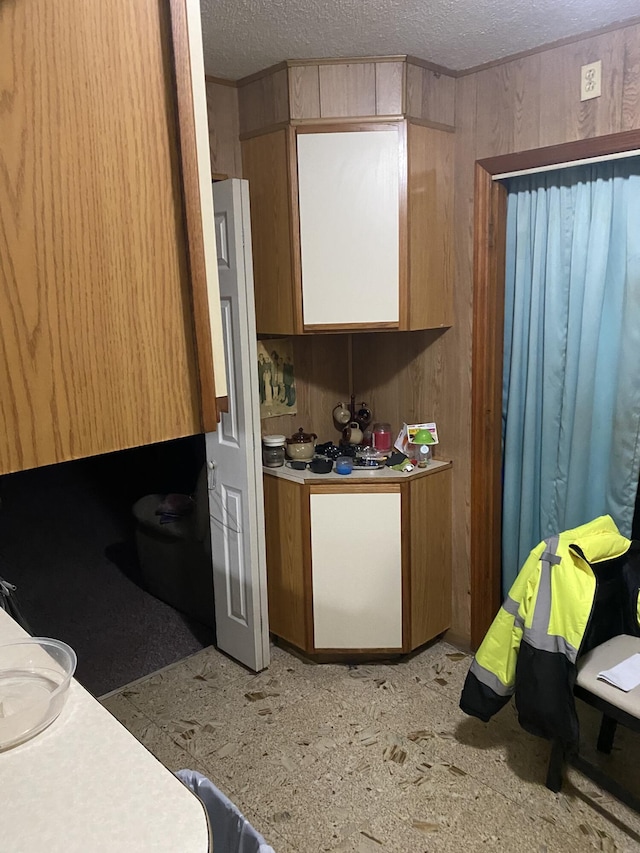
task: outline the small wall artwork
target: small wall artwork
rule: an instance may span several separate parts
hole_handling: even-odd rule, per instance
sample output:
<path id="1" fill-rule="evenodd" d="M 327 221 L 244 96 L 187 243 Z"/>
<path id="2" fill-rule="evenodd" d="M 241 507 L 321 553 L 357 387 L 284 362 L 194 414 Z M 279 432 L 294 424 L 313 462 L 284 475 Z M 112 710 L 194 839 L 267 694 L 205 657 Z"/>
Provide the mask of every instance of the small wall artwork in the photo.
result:
<path id="1" fill-rule="evenodd" d="M 258 359 L 258 371 L 260 402 L 260 418 L 266 418 L 297 413 L 296 398 L 296 388 L 293 359 L 292 339 L 285 339 L 261 340 L 257 341 Z"/>

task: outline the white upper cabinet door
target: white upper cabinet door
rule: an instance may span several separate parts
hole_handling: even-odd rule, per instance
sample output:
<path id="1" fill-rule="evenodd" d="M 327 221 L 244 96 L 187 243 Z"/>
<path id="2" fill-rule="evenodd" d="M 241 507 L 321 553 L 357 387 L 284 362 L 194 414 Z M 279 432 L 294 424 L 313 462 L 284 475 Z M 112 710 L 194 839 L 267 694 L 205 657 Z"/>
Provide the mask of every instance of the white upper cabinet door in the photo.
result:
<path id="1" fill-rule="evenodd" d="M 397 128 L 388 130 L 312 133 L 299 133 L 297 139 L 303 307 L 303 325 L 390 324 L 399 322 L 399 140 Z"/>

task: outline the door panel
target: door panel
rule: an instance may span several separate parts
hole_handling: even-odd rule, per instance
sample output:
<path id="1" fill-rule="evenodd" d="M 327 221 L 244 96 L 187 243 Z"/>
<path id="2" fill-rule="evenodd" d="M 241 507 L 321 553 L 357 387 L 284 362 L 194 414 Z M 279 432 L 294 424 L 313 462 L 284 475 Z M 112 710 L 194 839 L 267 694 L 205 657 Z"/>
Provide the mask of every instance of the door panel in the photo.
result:
<path id="1" fill-rule="evenodd" d="M 200 400 L 196 365 L 173 82 L 170 4 L 152 0 L 93 3 L 71 0 L 50 3 L 17 0 L 0 4 L 0 218 L 0 473 L 160 441 L 201 431 Z"/>
<path id="2" fill-rule="evenodd" d="M 218 431 L 206 435 L 210 505 L 217 643 L 220 648 L 254 670 L 260 670 L 269 664 L 265 541 L 257 367 L 257 357 L 247 182 L 234 179 L 214 185 L 215 226 L 221 299 L 223 336 L 227 374 L 228 411 L 222 414 Z"/>
<path id="3" fill-rule="evenodd" d="M 304 325 L 383 323 L 397 323 L 399 319 L 399 149 L 398 130 L 379 131 L 299 133 L 297 137 L 303 308 Z"/>
<path id="4" fill-rule="evenodd" d="M 313 594 L 314 643 L 316 649 L 333 649 L 402 648 L 402 569 L 401 534 L 401 493 L 393 493 L 339 493 L 311 494 L 310 499 Z"/>

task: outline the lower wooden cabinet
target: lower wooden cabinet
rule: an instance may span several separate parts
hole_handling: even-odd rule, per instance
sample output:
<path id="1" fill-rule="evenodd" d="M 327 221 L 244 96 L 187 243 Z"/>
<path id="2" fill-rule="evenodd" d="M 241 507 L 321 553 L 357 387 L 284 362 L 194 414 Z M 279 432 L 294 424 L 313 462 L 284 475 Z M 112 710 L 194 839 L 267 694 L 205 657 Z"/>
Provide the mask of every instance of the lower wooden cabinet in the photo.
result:
<path id="1" fill-rule="evenodd" d="M 264 480 L 269 614 L 269 628 L 273 634 L 310 655 L 343 657 L 372 654 L 409 652 L 444 632 L 451 624 L 451 463 L 436 462 L 427 471 L 395 478 L 387 471 L 381 480 L 336 479 L 296 477 L 266 470 Z"/>

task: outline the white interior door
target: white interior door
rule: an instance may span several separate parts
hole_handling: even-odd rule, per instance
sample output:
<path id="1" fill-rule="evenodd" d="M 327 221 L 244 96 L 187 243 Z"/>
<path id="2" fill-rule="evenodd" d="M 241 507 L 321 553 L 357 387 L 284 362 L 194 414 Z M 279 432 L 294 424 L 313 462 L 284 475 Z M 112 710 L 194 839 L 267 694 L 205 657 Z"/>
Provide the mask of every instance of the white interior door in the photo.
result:
<path id="1" fill-rule="evenodd" d="M 265 538 L 258 389 L 256 336 L 250 230 L 248 182 L 236 179 L 214 184 L 214 207 L 223 334 L 227 375 L 228 412 L 222 414 L 217 431 L 206 435 L 206 449 L 209 472 L 209 490 L 217 643 L 218 647 L 255 671 L 265 668 L 269 663 Z"/>

